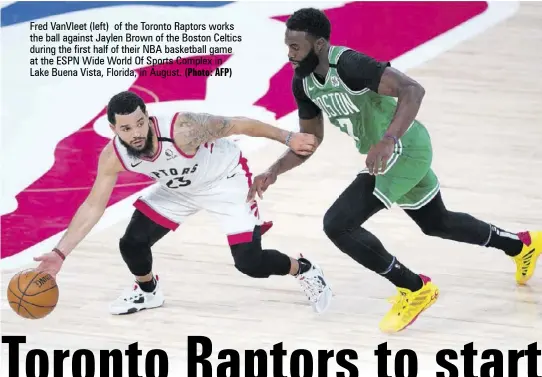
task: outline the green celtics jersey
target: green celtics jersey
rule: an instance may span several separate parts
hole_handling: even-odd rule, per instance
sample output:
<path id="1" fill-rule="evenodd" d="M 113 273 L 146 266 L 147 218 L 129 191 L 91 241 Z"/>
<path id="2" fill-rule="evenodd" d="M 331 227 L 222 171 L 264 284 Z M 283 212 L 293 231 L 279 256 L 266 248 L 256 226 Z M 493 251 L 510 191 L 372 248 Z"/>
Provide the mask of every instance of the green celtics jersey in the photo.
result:
<path id="1" fill-rule="evenodd" d="M 397 103 L 394 98 L 381 95 L 367 88 L 357 91 L 353 91 L 344 84 L 334 66 L 338 63 L 339 57 L 349 48 L 340 46 L 330 46 L 329 55 L 330 67 L 326 76 L 324 84 L 320 83 L 312 73 L 303 79 L 303 89 L 308 98 L 318 106 L 328 117 L 332 124 L 355 140 L 358 151 L 363 154 L 367 154 L 371 146 L 380 141 L 391 123 L 396 110 Z M 418 122 L 414 122 L 408 133 L 413 132 L 412 128 L 423 127 Z M 426 130 L 418 130 L 423 132 Z"/>

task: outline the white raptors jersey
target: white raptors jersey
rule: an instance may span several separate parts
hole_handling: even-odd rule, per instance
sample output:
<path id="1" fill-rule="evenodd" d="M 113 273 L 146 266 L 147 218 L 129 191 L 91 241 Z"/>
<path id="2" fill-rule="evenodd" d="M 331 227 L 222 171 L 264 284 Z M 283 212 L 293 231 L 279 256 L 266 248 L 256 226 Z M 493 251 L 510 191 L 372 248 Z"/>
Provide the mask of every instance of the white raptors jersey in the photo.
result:
<path id="1" fill-rule="evenodd" d="M 127 150 L 121 143 L 116 135 L 113 142 L 117 155 L 126 170 L 146 175 L 155 180 L 165 187 L 177 192 L 196 191 L 211 186 L 225 176 L 239 164 L 241 151 L 237 144 L 230 140 L 223 138 L 200 146 L 195 155 L 187 155 L 177 148 L 173 140 L 173 128 L 177 116 L 177 112 L 169 116 L 150 116 L 151 125 L 158 139 L 158 145 L 155 156 L 136 158 L 128 154 Z"/>

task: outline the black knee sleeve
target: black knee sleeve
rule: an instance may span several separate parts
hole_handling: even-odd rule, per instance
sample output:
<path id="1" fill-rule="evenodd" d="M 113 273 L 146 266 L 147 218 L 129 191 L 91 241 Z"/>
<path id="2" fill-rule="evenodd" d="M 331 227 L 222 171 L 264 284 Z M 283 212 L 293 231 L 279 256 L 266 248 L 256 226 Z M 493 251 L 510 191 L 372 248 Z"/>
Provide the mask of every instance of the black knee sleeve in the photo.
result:
<path id="1" fill-rule="evenodd" d="M 355 179 L 340 195 L 324 215 L 323 224 L 323 229 L 328 238 L 333 241 L 347 233 L 355 231 L 361 226 L 370 218 L 378 212 L 385 208 L 383 204 L 373 193 L 375 182 L 375 177 L 367 174 L 359 174 Z"/>
<path id="2" fill-rule="evenodd" d="M 283 254 L 276 250 L 269 249 L 263 250 L 261 246 L 261 237 L 258 226 L 254 233 L 252 242 L 233 245 L 230 247 L 234 262 L 235 267 L 241 272 L 246 275 L 255 278 L 267 278 L 272 275 L 285 275 L 289 273 L 290 269 L 290 259 L 287 255 Z"/>
<path id="3" fill-rule="evenodd" d="M 150 247 L 147 243 L 139 241 L 130 234 L 126 234 L 119 240 L 119 246 L 122 257 L 127 266 L 133 275 L 138 276 L 143 276 L 149 274 L 152 270 L 152 261 L 153 263 L 152 253 Z"/>
<path id="4" fill-rule="evenodd" d="M 155 243 L 169 232 L 169 230 L 155 223 L 140 212 L 136 210 L 133 215 L 124 235 L 119 241 L 119 247 L 122 257 L 132 274 L 136 276 L 143 276 L 149 274 L 152 270 L 152 265 L 153 261 L 151 248 Z"/>
<path id="5" fill-rule="evenodd" d="M 371 193 L 372 188 L 370 178 L 359 176 L 341 195 L 325 214 L 323 220 L 323 230 L 331 242 L 340 250 L 367 268 L 379 273 L 387 269 L 394 258 L 384 247 L 378 238 L 361 226 L 366 221 L 377 212 L 384 208 L 383 204 Z"/>
<path id="6" fill-rule="evenodd" d="M 338 217 L 336 212 L 330 209 L 325 214 L 323 220 L 323 228 L 324 232 L 330 240 L 336 239 L 342 234 L 346 233 L 349 229 L 348 224 L 343 221 Z"/>
<path id="7" fill-rule="evenodd" d="M 420 224 L 420 229 L 424 234 L 429 236 L 443 238 L 447 238 L 449 234 L 449 219 L 448 214 L 445 212 L 440 214 L 440 216 L 431 218 L 431 221 L 427 221 Z"/>

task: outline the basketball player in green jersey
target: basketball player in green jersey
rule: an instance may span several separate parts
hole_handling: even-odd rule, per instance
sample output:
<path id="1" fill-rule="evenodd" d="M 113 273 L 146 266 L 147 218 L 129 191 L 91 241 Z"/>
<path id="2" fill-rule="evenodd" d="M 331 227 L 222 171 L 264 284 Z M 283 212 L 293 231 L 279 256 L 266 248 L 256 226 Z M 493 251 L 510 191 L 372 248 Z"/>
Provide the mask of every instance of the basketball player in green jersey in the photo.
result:
<path id="1" fill-rule="evenodd" d="M 361 226 L 364 222 L 381 210 L 397 205 L 405 210 L 426 235 L 486 247 L 500 249 L 517 263 L 516 282 L 524 285 L 533 275 L 537 259 L 542 252 L 542 232 L 512 233 L 477 219 L 466 213 L 452 212 L 445 207 L 441 196 L 438 178 L 432 168 L 432 145 L 427 129 L 416 118 L 425 91 L 416 81 L 392 67 L 388 62 L 380 62 L 355 50 L 329 44 L 331 25 L 325 14 L 313 7 L 297 10 L 287 21 L 285 39 L 289 52 L 289 58 L 295 68 L 292 86 L 298 109 L 301 131 L 316 135 L 321 143 L 324 136 L 323 115 L 327 117 L 332 124 L 353 139 L 359 152 L 366 155 L 366 165 L 325 214 L 323 224 L 325 233 L 340 250 L 362 265 L 390 281 L 398 290 L 393 306 L 380 322 L 380 329 L 385 332 L 397 332 L 405 328 L 436 301 L 439 290 L 429 277 L 414 273 L 389 253 L 375 236 Z M 260 196 L 282 174 L 304 162 L 307 158 L 288 151 L 264 173 L 255 178 L 249 197 Z"/>

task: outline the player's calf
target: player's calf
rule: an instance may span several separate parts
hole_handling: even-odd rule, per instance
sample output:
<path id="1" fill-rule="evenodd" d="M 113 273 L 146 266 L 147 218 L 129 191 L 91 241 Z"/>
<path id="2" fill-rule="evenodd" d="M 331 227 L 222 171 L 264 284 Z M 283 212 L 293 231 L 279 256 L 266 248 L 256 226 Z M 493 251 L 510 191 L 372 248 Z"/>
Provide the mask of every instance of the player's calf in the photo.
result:
<path id="1" fill-rule="evenodd" d="M 235 266 L 241 273 L 253 278 L 267 278 L 272 275 L 287 275 L 290 270 L 290 259 L 287 255 L 283 254 L 276 250 L 263 250 L 258 242 L 249 242 L 232 245 L 230 246 Z"/>
<path id="2" fill-rule="evenodd" d="M 257 226 L 251 242 L 236 244 L 230 246 L 235 266 L 239 271 L 248 276 L 255 278 L 267 278 L 274 275 L 282 276 L 290 274 L 297 279 L 311 304 L 314 310 L 319 313 L 324 311 L 329 307 L 332 297 L 332 293 L 331 288 L 324 277 L 322 269 L 317 265 L 302 257 L 298 259 L 292 258 L 276 250 L 270 249 L 262 249 L 260 230 Z"/>
<path id="3" fill-rule="evenodd" d="M 154 276 L 152 270 L 152 255 L 151 246 L 168 232 L 152 222 L 137 211 L 136 211 L 124 235 L 119 242 L 119 247 L 121 255 L 128 268 L 133 275 L 136 281 L 131 287 L 123 292 L 115 301 L 111 303 L 109 309 L 112 314 L 129 314 L 137 312 L 141 310 L 156 308 L 162 306 L 164 302 L 164 297 L 160 288 L 158 276 Z"/>

